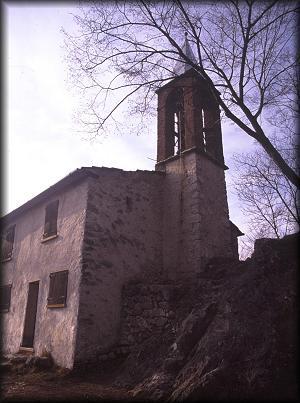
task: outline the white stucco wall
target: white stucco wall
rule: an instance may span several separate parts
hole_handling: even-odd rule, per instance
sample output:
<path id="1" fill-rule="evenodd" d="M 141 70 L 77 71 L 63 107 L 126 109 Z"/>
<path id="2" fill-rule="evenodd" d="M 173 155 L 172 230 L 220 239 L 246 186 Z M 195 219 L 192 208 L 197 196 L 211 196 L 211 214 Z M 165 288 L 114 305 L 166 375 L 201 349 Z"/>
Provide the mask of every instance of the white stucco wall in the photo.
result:
<path id="1" fill-rule="evenodd" d="M 2 321 L 3 350 L 7 353 L 14 353 L 19 350 L 22 340 L 29 282 L 39 281 L 39 289 L 34 344 L 34 353 L 39 356 L 45 351 L 50 352 L 58 365 L 71 368 L 73 364 L 74 349 L 76 336 L 77 318 L 79 295 L 78 291 L 81 274 L 81 255 L 87 200 L 87 181 L 71 186 L 59 193 L 51 196 L 47 201 L 36 206 L 18 216 L 11 224 L 16 224 L 13 254 L 13 259 L 2 264 L 2 284 L 12 284 L 11 297 L 11 304 L 9 312 L 2 314 L 3 322 Z M 68 282 L 67 307 L 51 309 L 46 307 L 50 281 L 49 273 L 63 270 L 69 270 Z M 58 236 L 54 239 L 41 243 L 45 218 L 45 207 L 49 202 L 59 199 L 58 218 Z"/>

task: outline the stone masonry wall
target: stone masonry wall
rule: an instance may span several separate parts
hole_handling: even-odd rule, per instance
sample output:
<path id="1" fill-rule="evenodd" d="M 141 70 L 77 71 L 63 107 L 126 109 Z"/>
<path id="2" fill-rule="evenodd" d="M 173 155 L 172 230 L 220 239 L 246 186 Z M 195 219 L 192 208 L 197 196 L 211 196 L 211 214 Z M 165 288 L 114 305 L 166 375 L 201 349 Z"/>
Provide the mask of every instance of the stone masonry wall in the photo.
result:
<path id="1" fill-rule="evenodd" d="M 166 334 L 166 331 L 174 338 L 178 331 L 178 322 L 176 318 L 176 303 L 178 295 L 182 295 L 183 290 L 182 285 L 170 283 L 157 283 L 151 284 L 147 281 L 132 280 L 125 284 L 122 288 L 121 299 L 122 303 L 120 316 L 119 336 L 116 342 L 106 349 L 100 349 L 84 361 L 84 365 L 93 364 L 125 356 L 131 353 L 138 353 L 140 346 L 146 341 L 154 338 L 158 339 L 162 333 Z"/>
<path id="2" fill-rule="evenodd" d="M 80 362 L 92 359 L 96 353 L 105 353 L 117 342 L 120 325 L 121 295 L 122 286 L 133 278 L 138 277 L 150 278 L 162 276 L 162 190 L 164 174 L 146 171 L 126 172 L 119 169 L 97 168 L 98 179 L 90 179 L 82 261 L 82 281 L 80 291 L 80 305 L 78 323 L 76 362 Z"/>
<path id="3" fill-rule="evenodd" d="M 195 272 L 200 271 L 207 260 L 213 257 L 231 256 L 232 252 L 230 243 L 231 237 L 224 170 L 205 156 L 194 151 L 182 153 L 181 158 L 176 158 L 165 163 L 165 170 L 166 174 L 164 192 L 164 227 L 163 231 L 164 267 L 169 279 L 194 276 Z"/>
<path id="4" fill-rule="evenodd" d="M 159 336 L 160 333 L 167 328 L 175 332 L 175 313 L 172 309 L 170 302 L 173 296 L 174 289 L 174 285 L 168 284 L 148 284 L 136 282 L 128 283 L 123 289 L 122 298 L 122 310 L 121 335 L 118 347 L 130 351 L 138 349 L 140 344 L 146 339 L 155 335 Z"/>

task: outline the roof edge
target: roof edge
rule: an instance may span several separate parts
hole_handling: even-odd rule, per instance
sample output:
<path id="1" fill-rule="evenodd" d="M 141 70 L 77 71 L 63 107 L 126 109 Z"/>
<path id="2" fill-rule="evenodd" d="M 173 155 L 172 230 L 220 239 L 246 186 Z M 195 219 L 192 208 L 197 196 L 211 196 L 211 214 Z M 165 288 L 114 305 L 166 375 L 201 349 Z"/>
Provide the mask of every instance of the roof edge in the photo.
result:
<path id="1" fill-rule="evenodd" d="M 15 218 L 21 214 L 44 201 L 49 197 L 60 191 L 70 185 L 87 177 L 92 177 L 96 178 L 99 176 L 94 172 L 92 167 L 83 167 L 75 170 L 48 188 L 31 199 L 7 214 L 0 218 L 0 223 L 2 224 Z"/>
<path id="2" fill-rule="evenodd" d="M 239 228 L 230 220 L 229 219 L 230 224 L 232 228 L 232 229 L 236 231 L 236 235 L 237 237 L 245 235 L 243 232 L 241 232 Z"/>

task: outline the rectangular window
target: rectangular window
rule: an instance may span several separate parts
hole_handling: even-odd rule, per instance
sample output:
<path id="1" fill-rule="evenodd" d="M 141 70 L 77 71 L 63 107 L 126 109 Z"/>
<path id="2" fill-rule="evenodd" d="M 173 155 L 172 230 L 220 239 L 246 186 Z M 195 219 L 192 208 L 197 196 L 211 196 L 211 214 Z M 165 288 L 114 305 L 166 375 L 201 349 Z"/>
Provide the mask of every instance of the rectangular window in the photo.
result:
<path id="1" fill-rule="evenodd" d="M 13 225 L 8 228 L 1 240 L 1 259 L 2 261 L 11 259 L 12 257 L 13 247 L 14 243 L 15 231 L 15 225 Z"/>
<path id="2" fill-rule="evenodd" d="M 52 308 L 60 308 L 66 306 L 67 292 L 68 276 L 68 270 L 57 272 L 50 274 L 50 280 L 49 295 L 47 301 L 47 307 Z"/>
<path id="3" fill-rule="evenodd" d="M 0 311 L 3 312 L 8 312 L 10 308 L 11 296 L 11 289 L 12 285 L 11 284 L 9 285 L 5 285 L 0 287 Z"/>
<path id="4" fill-rule="evenodd" d="M 52 237 L 50 236 L 57 235 L 57 227 L 58 207 L 59 201 L 57 200 L 53 202 L 52 202 L 46 206 L 45 221 L 43 238 Z"/>

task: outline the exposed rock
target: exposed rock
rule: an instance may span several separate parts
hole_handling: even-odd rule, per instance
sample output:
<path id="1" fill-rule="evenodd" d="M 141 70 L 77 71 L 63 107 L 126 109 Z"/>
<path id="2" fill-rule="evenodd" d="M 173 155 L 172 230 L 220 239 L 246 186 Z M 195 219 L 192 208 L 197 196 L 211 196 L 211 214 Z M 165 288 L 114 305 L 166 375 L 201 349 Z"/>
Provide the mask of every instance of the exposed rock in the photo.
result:
<path id="1" fill-rule="evenodd" d="M 52 356 L 49 354 L 45 354 L 42 356 L 37 356 L 30 354 L 23 354 L 19 353 L 17 354 L 13 354 L 6 356 L 4 361 L 1 364 L 1 368 L 5 371 L 15 371 L 20 373 L 24 373 L 32 370 L 37 371 L 51 370 L 54 366 L 54 362 Z"/>
<path id="2" fill-rule="evenodd" d="M 131 377 L 134 397 L 153 400 L 162 399 L 172 401 L 190 400 L 273 399 L 296 399 L 298 389 L 296 365 L 297 349 L 297 322 L 296 293 L 298 256 L 296 251 L 297 235 L 280 240 L 260 240 L 256 243 L 253 257 L 245 262 L 237 262 L 214 259 L 199 276 L 198 284 L 190 285 L 183 284 L 181 290 L 186 290 L 184 295 L 177 289 L 173 296 L 173 301 L 169 308 L 175 313 L 175 330 L 163 329 L 157 337 L 147 338 L 134 353 L 130 354 L 123 368 Z"/>
<path id="3" fill-rule="evenodd" d="M 13 367 L 12 363 L 8 361 L 1 361 L 0 364 L 0 372 L 3 373 L 7 373 L 11 371 Z"/>
<path id="4" fill-rule="evenodd" d="M 13 364 L 24 364 L 28 358 L 28 355 L 18 354 L 14 354 L 16 355 L 11 355 L 6 358 Z"/>
<path id="5" fill-rule="evenodd" d="M 45 356 L 41 356 L 43 357 L 35 356 L 28 357 L 27 361 L 26 359 L 25 367 L 38 369 L 39 370 L 48 370 L 52 368 L 54 364 L 52 357 L 49 355 Z"/>

